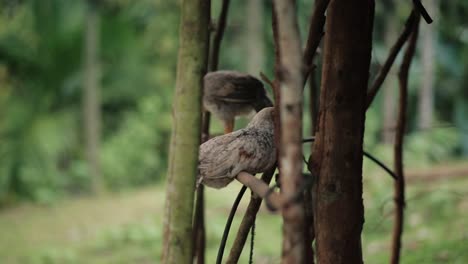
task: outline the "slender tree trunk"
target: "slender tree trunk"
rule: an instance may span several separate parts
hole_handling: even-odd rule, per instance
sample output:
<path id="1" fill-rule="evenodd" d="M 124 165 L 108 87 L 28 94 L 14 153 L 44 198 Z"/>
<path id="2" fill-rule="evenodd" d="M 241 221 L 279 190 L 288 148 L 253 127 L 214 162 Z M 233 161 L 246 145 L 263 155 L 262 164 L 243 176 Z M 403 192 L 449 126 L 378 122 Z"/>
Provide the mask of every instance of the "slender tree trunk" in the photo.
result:
<path id="1" fill-rule="evenodd" d="M 92 177 L 92 187 L 94 192 L 98 193 L 102 192 L 104 188 L 100 171 L 100 158 L 99 160 L 101 114 L 100 107 L 100 93 L 99 89 L 100 83 L 99 50 L 100 22 L 98 10 L 95 1 L 89 1 L 86 16 L 85 39 L 85 59 L 83 104 L 84 136 L 86 152 L 86 156 L 88 164 L 89 172 Z"/>
<path id="2" fill-rule="evenodd" d="M 436 31 L 434 25 L 429 26 L 428 25 L 421 27 L 422 47 L 422 76 L 421 86 L 419 92 L 419 116 L 418 125 L 420 129 L 427 129 L 432 125 L 434 108 L 433 101 L 434 103 L 435 61 L 434 56 L 435 52 L 435 48 L 434 46 L 436 38 Z M 423 2 L 431 15 L 437 17 L 436 13 L 437 9 L 436 0 L 428 0 Z"/>
<path id="3" fill-rule="evenodd" d="M 324 46 L 321 95 L 319 117 L 319 126 L 310 170 L 318 174 L 318 182 L 314 189 L 314 219 L 315 223 L 317 263 L 326 264 L 353 263 L 362 263 L 361 234 L 364 220 L 362 194 L 362 149 L 365 114 L 366 92 L 369 75 L 369 69 L 371 53 L 373 19 L 374 11 L 374 2 L 370 0 L 359 0 L 355 1 L 331 1 L 327 13 Z"/>
<path id="4" fill-rule="evenodd" d="M 192 231 L 192 220 L 194 192 L 197 169 L 200 138 L 202 87 L 202 78 L 206 72 L 209 16 L 209 0 L 184 0 L 181 5 L 181 22 L 179 30 L 179 46 L 175 96 L 173 104 L 173 126 L 170 147 L 164 222 L 162 263 L 191 263 L 193 246 Z"/>
<path id="5" fill-rule="evenodd" d="M 394 184 L 395 188 L 394 200 L 395 202 L 395 220 L 392 239 L 392 250 L 390 263 L 395 264 L 400 263 L 401 250 L 404 221 L 405 193 L 405 180 L 403 166 L 403 153 L 404 133 L 406 129 L 407 117 L 408 77 L 411 63 L 415 53 L 416 43 L 418 35 L 419 23 L 420 18 L 418 13 L 413 27 L 413 31 L 410 36 L 400 69 L 398 74 L 399 80 L 399 93 L 400 91 L 399 104 L 398 119 L 395 136 L 394 155 L 394 160 L 395 172 L 397 178 Z"/>
<path id="6" fill-rule="evenodd" d="M 280 62 L 281 66 L 279 75 L 281 100 L 280 104 L 281 112 L 281 143 L 282 147 L 279 159 L 282 168 L 280 180 L 281 186 L 281 194 L 287 199 L 291 199 L 296 196 L 303 181 L 302 176 L 302 122 L 303 90 L 303 70 L 301 46 L 296 14 L 296 4 L 294 0 L 275 0 L 275 10 L 277 19 L 280 56 Z M 282 210 L 283 220 L 283 240 L 282 263 L 305 263 L 305 242 L 304 207 L 301 201 L 297 201 Z"/>
<path id="7" fill-rule="evenodd" d="M 263 1 L 261 0 L 248 0 L 246 7 L 247 33 L 246 37 L 247 55 L 247 70 L 251 75 L 256 75 L 260 72 L 264 65 L 264 52 L 263 29 L 263 12 L 264 14 Z"/>

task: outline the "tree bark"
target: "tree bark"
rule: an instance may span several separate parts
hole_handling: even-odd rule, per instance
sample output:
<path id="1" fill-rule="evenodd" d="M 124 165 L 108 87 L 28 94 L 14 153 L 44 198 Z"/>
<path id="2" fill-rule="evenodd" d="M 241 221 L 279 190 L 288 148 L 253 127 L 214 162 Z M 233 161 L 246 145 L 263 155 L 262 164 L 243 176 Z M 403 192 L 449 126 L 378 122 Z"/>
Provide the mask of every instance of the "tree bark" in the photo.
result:
<path id="1" fill-rule="evenodd" d="M 85 148 L 86 157 L 88 165 L 89 172 L 92 178 L 92 186 L 94 193 L 100 194 L 104 189 L 104 185 L 101 177 L 99 153 L 100 145 L 101 122 L 100 99 L 100 87 L 99 45 L 100 27 L 100 20 L 97 5 L 94 1 L 88 1 L 86 16 L 85 39 L 85 63 L 84 76 L 83 109 L 83 116 Z"/>
<path id="2" fill-rule="evenodd" d="M 283 0 L 275 0 L 275 10 L 278 24 L 278 35 L 280 55 L 280 64 L 281 66 L 278 78 L 280 82 L 280 92 L 281 100 L 280 104 L 281 132 L 281 144 L 282 146 L 279 159 L 281 166 L 281 175 L 280 179 L 281 187 L 281 194 L 284 199 L 292 199 L 297 193 L 303 181 L 302 176 L 302 126 L 303 72 L 302 55 L 301 46 L 296 14 L 296 4 L 294 0 L 287 1 Z M 305 263 L 305 255 L 304 208 L 301 200 L 286 207 L 282 210 L 283 222 L 283 240 L 282 263 Z"/>
<path id="3" fill-rule="evenodd" d="M 261 0 L 249 0 L 246 5 L 247 23 L 246 45 L 247 47 L 247 72 L 253 75 L 257 75 L 262 69 L 264 65 L 264 56 L 263 23 L 263 12 L 264 14 L 263 1 Z"/>
<path id="4" fill-rule="evenodd" d="M 434 58 L 435 52 L 434 46 L 436 37 L 436 31 L 434 25 L 432 26 L 425 26 L 421 28 L 422 46 L 422 75 L 421 86 L 419 92 L 419 116 L 418 125 L 420 129 L 427 129 L 431 127 L 433 121 L 434 103 L 435 62 Z M 437 7 L 435 0 L 424 1 L 431 14 L 437 17 L 436 11 Z"/>
<path id="5" fill-rule="evenodd" d="M 366 92 L 369 75 L 372 39 L 372 31 L 374 11 L 374 2 L 370 0 L 348 1 L 338 1 L 331 1 L 328 8 L 325 33 L 320 106 L 318 128 L 310 170 L 318 175 L 318 181 L 314 189 L 314 215 L 316 238 L 316 246 L 317 262 L 322 264 L 357 263 L 362 263 L 361 234 L 364 220 L 362 194 L 362 149 L 366 103 Z"/>
<path id="6" fill-rule="evenodd" d="M 162 263 L 190 263 L 192 259 L 192 218 L 195 181 L 197 174 L 198 155 L 200 140 L 202 85 L 202 79 L 206 72 L 209 16 L 207 13 L 209 9 L 209 0 L 184 0 L 181 5 L 181 22 L 179 30 L 179 46 L 175 96 L 173 106 L 173 126 L 170 147 L 164 222 Z"/>

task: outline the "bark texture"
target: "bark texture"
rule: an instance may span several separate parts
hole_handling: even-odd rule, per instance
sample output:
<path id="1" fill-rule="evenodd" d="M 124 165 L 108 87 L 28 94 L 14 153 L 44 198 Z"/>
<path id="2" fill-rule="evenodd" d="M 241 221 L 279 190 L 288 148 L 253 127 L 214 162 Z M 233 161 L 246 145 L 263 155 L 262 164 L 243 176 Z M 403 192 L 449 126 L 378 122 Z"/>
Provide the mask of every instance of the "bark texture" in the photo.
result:
<path id="1" fill-rule="evenodd" d="M 99 50 L 100 22 L 97 4 L 93 1 L 88 1 L 86 17 L 85 40 L 85 58 L 84 81 L 83 106 L 84 128 L 84 134 L 87 160 L 89 172 L 92 177 L 92 185 L 94 193 L 101 193 L 104 188 L 101 176 L 99 153 L 100 145 L 101 118 L 100 103 L 100 84 Z"/>
<path id="2" fill-rule="evenodd" d="M 330 1 L 327 13 L 325 32 L 321 93 L 320 98 L 319 124 L 310 170 L 318 174 L 318 182 L 314 188 L 314 219 L 315 223 L 317 263 L 325 264 L 354 263 L 362 263 L 361 233 L 364 220 L 362 194 L 362 149 L 365 114 L 365 102 L 371 53 L 372 32 L 374 9 L 374 2 L 370 0 L 348 1 L 337 1 Z"/>
<path id="3" fill-rule="evenodd" d="M 284 199 L 292 199 L 297 193 L 303 181 L 302 176 L 302 127 L 303 83 L 303 66 L 301 46 L 296 14 L 296 6 L 295 1 L 275 0 L 275 7 L 278 29 L 278 38 L 280 58 L 280 66 L 278 79 L 280 83 L 280 92 L 281 100 L 280 104 L 281 112 L 281 150 L 279 160 L 281 167 L 281 175 L 280 179 L 281 187 L 281 194 Z M 305 253 L 304 210 L 303 203 L 298 201 L 286 207 L 282 210 L 283 220 L 283 240 L 282 263 L 305 263 Z"/>
<path id="4" fill-rule="evenodd" d="M 198 153 L 200 141 L 201 108 L 202 88 L 202 78 L 206 72 L 208 35 L 208 20 L 209 0 L 184 0 L 181 5 L 181 22 L 179 32 L 179 44 L 176 88 L 173 106 L 173 125 L 170 148 L 167 182 L 166 207 L 165 206 L 163 241 L 162 263 L 190 263 L 192 259 L 192 223 L 193 201 L 195 182 L 197 175 Z"/>

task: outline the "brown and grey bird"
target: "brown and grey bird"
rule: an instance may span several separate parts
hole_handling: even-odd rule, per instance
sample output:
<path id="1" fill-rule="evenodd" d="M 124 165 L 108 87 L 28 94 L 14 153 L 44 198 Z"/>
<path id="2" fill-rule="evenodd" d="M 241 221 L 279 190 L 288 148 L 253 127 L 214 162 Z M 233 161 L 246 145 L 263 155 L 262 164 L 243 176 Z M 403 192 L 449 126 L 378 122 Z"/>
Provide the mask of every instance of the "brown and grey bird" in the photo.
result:
<path id="1" fill-rule="evenodd" d="M 274 107 L 268 107 L 257 113 L 246 127 L 231 133 L 219 136 L 207 141 L 200 146 L 198 170 L 199 168 L 198 178 L 197 182 L 213 188 L 220 188 L 224 187 L 232 181 L 240 172 L 244 171 L 253 175 L 265 171 L 273 166 L 276 160 L 276 150 L 274 142 Z"/>
<path id="2" fill-rule="evenodd" d="M 224 133 L 232 132 L 234 127 L 234 121 L 236 116 L 248 114 L 254 110 L 257 112 L 266 107 L 270 107 L 273 105 L 271 101 L 268 97 L 261 81 L 251 75 L 235 71 L 222 70 L 208 73 L 204 77 L 204 89 L 203 104 L 205 108 L 215 116 L 223 121 L 224 125 Z"/>

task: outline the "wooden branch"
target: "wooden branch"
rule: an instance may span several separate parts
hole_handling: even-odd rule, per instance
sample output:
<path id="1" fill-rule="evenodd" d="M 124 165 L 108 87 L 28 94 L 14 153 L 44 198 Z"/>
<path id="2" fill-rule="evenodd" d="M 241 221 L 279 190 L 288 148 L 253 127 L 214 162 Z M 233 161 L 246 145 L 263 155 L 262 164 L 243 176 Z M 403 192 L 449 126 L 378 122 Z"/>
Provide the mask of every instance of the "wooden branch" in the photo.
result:
<path id="1" fill-rule="evenodd" d="M 416 9 L 418 10 L 419 14 L 423 17 L 427 24 L 431 24 L 433 21 L 433 20 L 428 13 L 423 5 L 420 1 L 421 0 L 413 0 L 413 4 Z"/>
<path id="2" fill-rule="evenodd" d="M 280 194 L 270 191 L 270 187 L 265 182 L 246 172 L 242 172 L 237 175 L 236 179 L 245 186 L 249 188 L 253 192 L 261 198 L 264 199 L 268 196 L 268 203 L 274 208 L 282 208 L 284 204 L 284 201 Z"/>
<path id="3" fill-rule="evenodd" d="M 304 51 L 303 55 L 304 73 L 303 80 L 305 84 L 313 66 L 313 59 L 322 38 L 323 34 L 323 30 L 325 23 L 325 12 L 327 8 L 330 1 L 328 0 L 316 0 L 314 6 L 314 10 L 311 17 L 308 35 L 308 37 Z"/>
<path id="4" fill-rule="evenodd" d="M 401 239 L 403 231 L 404 209 L 405 203 L 405 183 L 403 167 L 403 151 L 404 133 L 406 125 L 406 120 L 408 84 L 408 76 L 411 63 L 415 53 L 419 24 L 420 15 L 416 15 L 414 24 L 411 31 L 412 31 L 403 59 L 398 75 L 399 79 L 399 88 L 400 92 L 399 107 L 397 127 L 395 138 L 394 154 L 395 166 L 395 172 L 397 176 L 397 180 L 395 182 L 395 197 L 394 195 L 396 210 L 392 241 L 392 254 L 390 263 L 394 264 L 398 264 L 400 261 L 401 243 Z"/>
<path id="5" fill-rule="evenodd" d="M 217 259 L 216 260 L 216 264 L 221 264 L 224 253 L 224 251 L 227 240 L 231 225 L 235 215 L 235 213 L 240 202 L 247 188 L 244 184 L 240 190 L 234 202 L 229 215 L 228 218 L 223 234 L 220 245 L 218 251 Z"/>
<path id="6" fill-rule="evenodd" d="M 395 180 L 397 180 L 397 178 L 396 174 L 392 171 L 381 161 L 371 154 L 365 151 L 363 151 L 363 155 L 375 163 L 385 171 Z"/>
<path id="7" fill-rule="evenodd" d="M 238 263 L 239 258 L 241 254 L 249 233 L 249 231 L 255 221 L 255 217 L 259 209 L 263 199 L 257 195 L 256 196 L 252 196 L 240 225 L 235 239 L 226 263 L 229 264 L 233 264 Z M 261 180 L 267 185 L 269 184 L 276 168 L 276 165 L 272 169 L 262 174 Z"/>
<path id="8" fill-rule="evenodd" d="M 278 39 L 280 58 L 280 69 L 277 78 L 280 83 L 280 90 L 281 100 L 280 105 L 281 113 L 281 144 L 282 148 L 280 153 L 279 160 L 281 167 L 280 181 L 281 185 L 281 195 L 284 199 L 289 200 L 296 196 L 303 181 L 302 170 L 302 148 L 301 144 L 302 136 L 303 74 L 303 59 L 299 34 L 299 30 L 297 22 L 295 0 L 274 0 L 278 31 Z M 305 255 L 304 208 L 301 199 L 283 208 L 282 212 L 283 220 L 283 240 L 282 263 L 305 263 Z"/>
<path id="9" fill-rule="evenodd" d="M 375 97 L 383 83 L 391 68 L 399 52 L 411 33 L 413 26 L 415 22 L 416 13 L 413 9 L 406 22 L 403 30 L 395 43 L 390 50 L 389 54 L 386 60 L 372 84 L 367 93 L 366 98 L 366 109 L 368 109 Z"/>
<path id="10" fill-rule="evenodd" d="M 217 25 L 213 40 L 213 44 L 212 46 L 209 67 L 209 71 L 215 71 L 218 69 L 219 59 L 219 52 L 226 25 L 227 18 L 230 1 L 231 0 L 223 0 L 221 11 L 221 12 L 219 16 Z"/>

